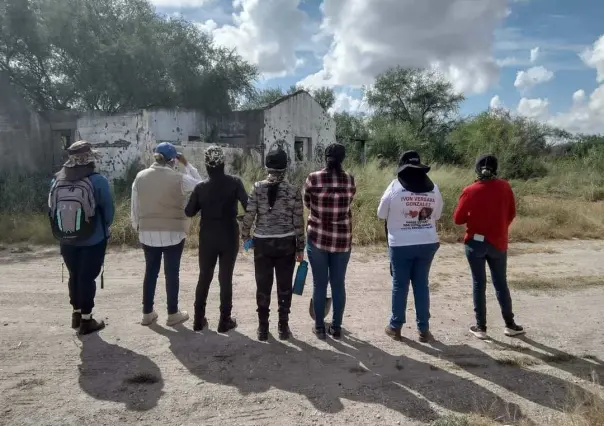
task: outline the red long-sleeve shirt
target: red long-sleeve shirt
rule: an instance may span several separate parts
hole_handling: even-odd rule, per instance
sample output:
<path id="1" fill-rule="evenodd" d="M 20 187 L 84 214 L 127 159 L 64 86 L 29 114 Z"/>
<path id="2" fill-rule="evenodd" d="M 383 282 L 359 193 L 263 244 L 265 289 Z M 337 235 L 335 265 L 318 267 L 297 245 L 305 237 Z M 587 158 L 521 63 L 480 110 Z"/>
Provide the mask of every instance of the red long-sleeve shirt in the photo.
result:
<path id="1" fill-rule="evenodd" d="M 477 181 L 463 190 L 453 216 L 456 225 L 466 225 L 465 243 L 472 239 L 476 234 L 484 236 L 486 241 L 501 251 L 506 251 L 508 247 L 508 229 L 516 215 L 515 199 L 511 186 L 507 181 L 499 179 L 483 181 Z"/>

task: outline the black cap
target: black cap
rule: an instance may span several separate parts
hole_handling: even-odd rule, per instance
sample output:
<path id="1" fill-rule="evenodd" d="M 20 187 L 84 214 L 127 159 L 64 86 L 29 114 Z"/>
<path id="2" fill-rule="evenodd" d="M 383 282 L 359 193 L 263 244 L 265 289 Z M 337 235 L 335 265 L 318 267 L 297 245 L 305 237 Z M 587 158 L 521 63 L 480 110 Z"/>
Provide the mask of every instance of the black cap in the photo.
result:
<path id="1" fill-rule="evenodd" d="M 281 148 L 276 148 L 278 149 L 271 150 L 266 156 L 265 160 L 265 164 L 266 168 L 276 170 L 283 170 L 287 169 L 288 159 L 287 153 Z"/>
<path id="2" fill-rule="evenodd" d="M 346 149 L 344 145 L 338 143 L 334 143 L 329 145 L 325 150 L 325 158 L 333 158 L 337 162 L 343 162 L 345 158 L 346 154 Z"/>
<path id="3" fill-rule="evenodd" d="M 498 166 L 498 161 L 496 157 L 492 154 L 483 154 L 479 156 L 476 162 L 475 169 L 476 173 L 480 176 L 486 174 L 493 176 L 497 174 Z"/>
<path id="4" fill-rule="evenodd" d="M 430 167 L 421 163 L 420 155 L 415 151 L 406 151 L 401 157 L 399 161 L 397 174 L 408 168 L 420 169 L 426 172 L 430 171 Z"/>

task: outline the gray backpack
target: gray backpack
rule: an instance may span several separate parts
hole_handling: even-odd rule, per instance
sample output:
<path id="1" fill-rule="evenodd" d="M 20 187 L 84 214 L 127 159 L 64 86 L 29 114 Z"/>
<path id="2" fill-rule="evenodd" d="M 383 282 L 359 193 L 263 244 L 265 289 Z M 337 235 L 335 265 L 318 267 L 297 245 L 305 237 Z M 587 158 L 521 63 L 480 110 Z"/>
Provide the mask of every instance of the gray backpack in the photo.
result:
<path id="1" fill-rule="evenodd" d="M 49 217 L 53 234 L 56 239 L 63 243 L 70 243 L 82 241 L 90 237 L 94 232 L 94 218 L 96 211 L 96 203 L 95 199 L 94 188 L 89 178 L 88 177 L 77 181 L 70 181 L 63 179 L 57 179 L 51 187 L 49 198 L 49 204 L 50 210 Z"/>

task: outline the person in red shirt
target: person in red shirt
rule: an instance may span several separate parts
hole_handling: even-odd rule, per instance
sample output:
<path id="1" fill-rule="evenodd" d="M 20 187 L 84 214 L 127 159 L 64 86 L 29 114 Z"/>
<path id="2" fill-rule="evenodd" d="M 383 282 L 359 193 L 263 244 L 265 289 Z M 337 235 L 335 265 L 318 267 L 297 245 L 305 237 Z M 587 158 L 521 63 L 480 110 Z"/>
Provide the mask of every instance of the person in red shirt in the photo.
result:
<path id="1" fill-rule="evenodd" d="M 505 325 L 504 333 L 509 337 L 525 334 L 524 328 L 515 323 L 510 293 L 507 281 L 507 264 L 508 230 L 516 215 L 515 199 L 511 186 L 507 181 L 497 178 L 498 161 L 494 155 L 486 154 L 479 157 L 475 169 L 478 176 L 477 181 L 463 190 L 453 216 L 456 225 L 466 225 L 465 248 L 473 279 L 473 299 L 477 325 L 470 327 L 470 333 L 481 339 L 487 339 L 486 308 L 486 265 L 488 264 Z"/>

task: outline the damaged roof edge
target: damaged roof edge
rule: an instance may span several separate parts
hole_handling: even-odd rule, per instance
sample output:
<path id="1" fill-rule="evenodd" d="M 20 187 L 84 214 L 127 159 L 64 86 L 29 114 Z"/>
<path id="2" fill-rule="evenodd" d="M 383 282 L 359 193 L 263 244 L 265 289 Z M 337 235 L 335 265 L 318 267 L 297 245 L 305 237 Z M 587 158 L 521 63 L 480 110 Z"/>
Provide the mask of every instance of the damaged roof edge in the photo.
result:
<path id="1" fill-rule="evenodd" d="M 264 111 L 272 108 L 286 101 L 291 98 L 299 95 L 304 93 L 311 97 L 316 102 L 314 98 L 306 89 L 300 89 L 292 93 L 285 95 L 278 99 L 262 107 L 242 110 L 237 111 L 239 112 L 256 111 Z"/>

